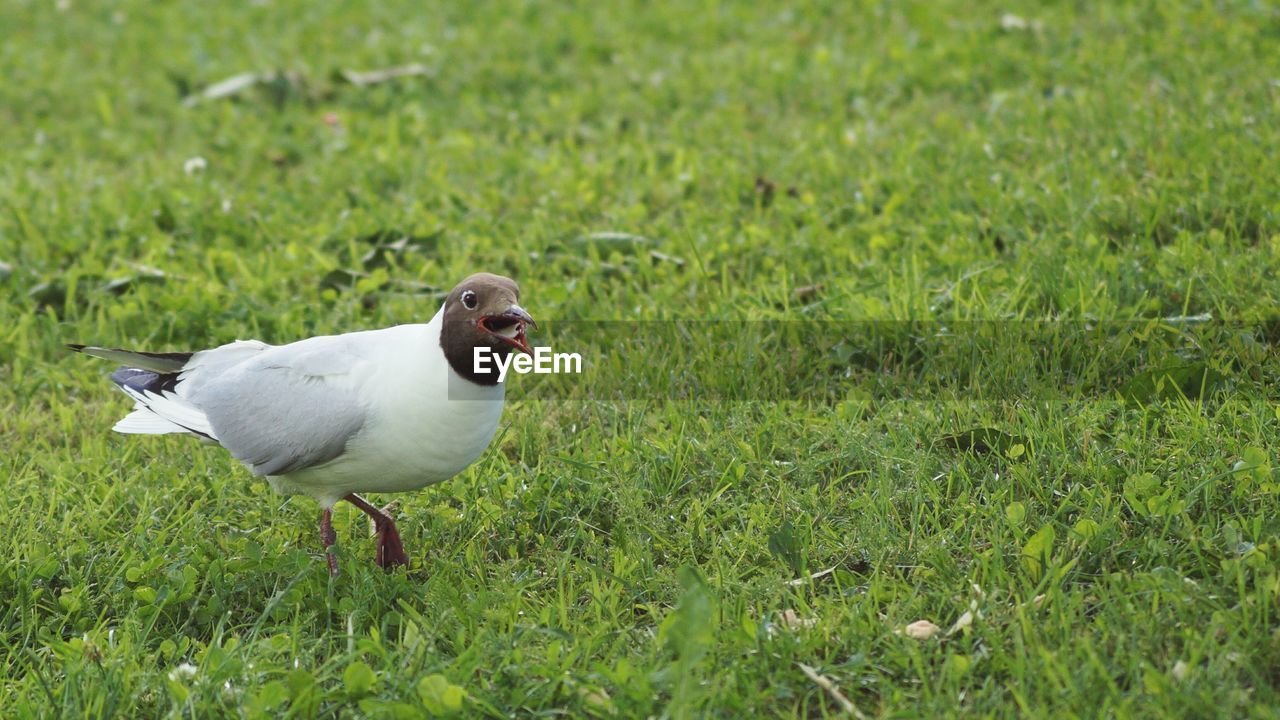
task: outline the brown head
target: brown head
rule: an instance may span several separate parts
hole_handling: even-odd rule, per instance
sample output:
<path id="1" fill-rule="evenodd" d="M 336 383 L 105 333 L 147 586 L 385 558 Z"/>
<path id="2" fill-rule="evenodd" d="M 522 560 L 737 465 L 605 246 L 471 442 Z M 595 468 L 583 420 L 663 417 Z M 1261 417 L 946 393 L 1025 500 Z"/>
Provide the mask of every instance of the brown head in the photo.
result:
<path id="1" fill-rule="evenodd" d="M 488 273 L 478 273 L 468 277 L 454 287 L 445 300 L 440 343 L 448 362 L 459 375 L 478 384 L 496 385 L 498 376 L 496 369 L 489 373 L 475 373 L 475 347 L 487 347 L 494 356 L 505 357 L 515 350 L 532 355 L 525 333 L 527 327 L 536 327 L 534 320 L 518 303 L 519 288 L 515 281 L 505 277 Z"/>

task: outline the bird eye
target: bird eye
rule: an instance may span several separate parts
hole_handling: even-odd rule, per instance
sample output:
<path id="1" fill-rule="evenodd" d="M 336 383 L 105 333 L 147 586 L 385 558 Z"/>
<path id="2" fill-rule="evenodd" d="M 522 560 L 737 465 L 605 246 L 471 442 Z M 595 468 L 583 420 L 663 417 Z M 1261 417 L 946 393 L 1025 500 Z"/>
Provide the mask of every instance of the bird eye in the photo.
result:
<path id="1" fill-rule="evenodd" d="M 464 306 L 468 309 L 476 309 L 478 301 L 476 293 L 469 290 L 462 293 L 461 300 Z"/>

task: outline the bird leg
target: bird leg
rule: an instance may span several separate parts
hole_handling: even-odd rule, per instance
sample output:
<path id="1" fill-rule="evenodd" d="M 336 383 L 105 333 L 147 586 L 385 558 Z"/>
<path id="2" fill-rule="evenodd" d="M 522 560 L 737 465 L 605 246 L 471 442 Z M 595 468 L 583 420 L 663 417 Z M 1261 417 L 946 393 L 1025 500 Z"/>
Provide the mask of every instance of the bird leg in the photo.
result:
<path id="1" fill-rule="evenodd" d="M 332 525 L 332 508 L 325 508 L 322 512 L 320 523 L 320 534 L 330 575 L 336 577 L 339 573 L 339 566 L 335 546 L 337 537 Z"/>
<path id="2" fill-rule="evenodd" d="M 347 495 L 344 499 L 354 505 L 369 516 L 374 526 L 377 542 L 377 550 L 376 561 L 379 566 L 388 569 L 397 566 L 409 566 L 409 560 L 403 548 L 396 524 L 386 508 L 380 509 L 376 508 L 354 493 Z"/>

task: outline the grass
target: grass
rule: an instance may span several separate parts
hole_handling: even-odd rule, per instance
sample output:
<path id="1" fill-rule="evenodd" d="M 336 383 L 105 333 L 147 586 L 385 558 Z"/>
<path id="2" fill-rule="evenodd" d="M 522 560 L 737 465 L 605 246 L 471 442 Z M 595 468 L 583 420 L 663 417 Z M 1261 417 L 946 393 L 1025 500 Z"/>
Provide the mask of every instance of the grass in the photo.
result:
<path id="1" fill-rule="evenodd" d="M 1280 153 L 1280 15 L 1272 3 L 810 3 L 784 8 L 741 3 L 343 3 L 32 3 L 0 6 L 0 263 L 0 715 L 7 717 L 415 717 L 425 710 L 474 716 L 839 716 L 847 707 L 802 669 L 831 682 L 864 716 L 1275 716 L 1280 706 L 1280 505 L 1275 471 L 1279 215 L 1274 168 Z M 175 438 L 125 438 L 108 430 L 129 404 L 104 381 L 108 366 L 63 351 L 65 341 L 186 350 L 252 336 L 273 342 L 429 318 L 439 289 L 480 268 L 514 275 L 556 348 L 585 354 L 583 377 L 515 377 L 500 437 L 478 463 L 454 481 L 398 500 L 412 570 L 382 574 L 358 512 L 337 513 L 344 576 L 330 582 L 318 557 L 313 503 L 275 496 L 218 449 Z M 207 86 L 245 71 L 265 78 L 233 98 L 183 104 Z M 340 74 L 411 63 L 426 74 L 360 87 Z M 941 627 L 925 641 L 901 632 L 918 619 Z"/>

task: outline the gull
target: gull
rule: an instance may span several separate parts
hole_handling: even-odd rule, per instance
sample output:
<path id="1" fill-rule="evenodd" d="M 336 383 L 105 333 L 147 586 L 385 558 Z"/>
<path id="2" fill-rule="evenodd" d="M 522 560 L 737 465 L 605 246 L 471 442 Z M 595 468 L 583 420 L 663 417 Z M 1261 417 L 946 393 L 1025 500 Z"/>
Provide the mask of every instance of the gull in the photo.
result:
<path id="1" fill-rule="evenodd" d="M 278 346 L 247 339 L 200 351 L 155 353 L 70 344 L 73 350 L 121 364 L 110 379 L 134 401 L 134 408 L 112 428 L 124 434 L 186 434 L 220 445 L 280 494 L 309 496 L 321 505 L 320 536 L 330 574 L 339 574 L 331 509 L 342 499 L 369 515 L 376 532 L 378 566 L 388 569 L 409 564 L 395 522 L 387 508 L 378 509 L 356 493 L 392 493 L 416 490 L 451 478 L 476 461 L 496 434 L 506 392 L 494 362 L 477 363 L 479 354 L 505 359 L 513 352 L 531 353 L 525 333 L 537 323 L 518 303 L 519 287 L 510 278 L 479 272 L 455 286 L 430 322 L 310 338 Z"/>

